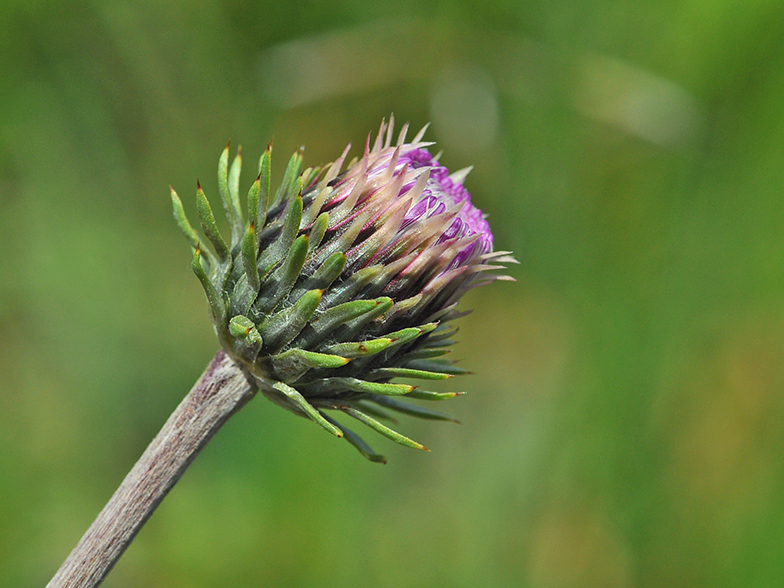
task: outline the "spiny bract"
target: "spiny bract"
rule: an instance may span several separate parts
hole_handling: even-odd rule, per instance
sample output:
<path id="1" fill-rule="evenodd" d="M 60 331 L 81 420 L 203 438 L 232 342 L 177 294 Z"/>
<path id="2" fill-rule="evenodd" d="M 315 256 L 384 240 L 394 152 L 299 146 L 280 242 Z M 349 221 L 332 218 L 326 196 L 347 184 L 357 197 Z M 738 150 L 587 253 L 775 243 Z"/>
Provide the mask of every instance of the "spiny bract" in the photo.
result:
<path id="1" fill-rule="evenodd" d="M 451 174 L 427 150 L 423 129 L 407 144 L 405 125 L 393 146 L 393 120 L 383 123 L 371 149 L 369 135 L 362 159 L 352 161 L 341 174 L 350 144 L 334 164 L 301 172 L 302 151 L 292 155 L 278 191 L 270 192 L 271 145 L 260 159 L 258 176 L 247 194 L 247 215 L 243 214 L 239 193 L 240 150 L 229 167 L 229 146 L 221 154 L 218 173 L 220 197 L 231 229 L 230 244 L 220 234 L 210 205 L 198 182 L 196 201 L 201 226 L 215 253 L 207 250 L 186 218 L 179 196 L 171 189 L 175 220 L 193 248 L 192 266 L 205 291 L 218 337 L 226 352 L 253 375 L 259 389 L 271 400 L 300 415 L 309 417 L 334 435 L 344 437 L 371 461 L 386 461 L 358 436 L 322 411 L 340 410 L 398 443 L 415 448 L 425 447 L 381 424 L 377 418 L 394 421 L 389 410 L 429 419 L 452 420 L 449 416 L 401 399 L 442 400 L 460 394 L 428 391 L 409 384 L 391 382 L 394 378 L 440 380 L 465 372 L 443 358 L 457 329 L 447 323 L 462 315 L 456 309 L 459 298 L 469 289 L 508 276 L 479 273 L 504 268 L 500 263 L 516 262 L 506 251 L 492 252 L 492 234 L 482 212 L 473 206 L 463 183 L 470 168 Z"/>

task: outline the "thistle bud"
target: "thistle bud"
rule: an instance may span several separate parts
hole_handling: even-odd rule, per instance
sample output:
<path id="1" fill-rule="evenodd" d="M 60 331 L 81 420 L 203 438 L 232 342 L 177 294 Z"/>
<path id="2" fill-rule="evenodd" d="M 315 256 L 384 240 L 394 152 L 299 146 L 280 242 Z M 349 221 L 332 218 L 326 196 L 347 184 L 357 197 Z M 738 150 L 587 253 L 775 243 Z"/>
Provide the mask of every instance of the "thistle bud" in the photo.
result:
<path id="1" fill-rule="evenodd" d="M 457 329 L 448 324 L 463 314 L 456 309 L 459 299 L 468 289 L 510 277 L 491 273 L 515 261 L 507 251 L 493 251 L 493 237 L 488 224 L 462 184 L 470 168 L 450 174 L 422 140 L 426 128 L 406 143 L 407 124 L 393 145 L 393 122 L 383 124 L 372 146 L 369 135 L 362 157 L 342 169 L 350 147 L 330 166 L 302 170 L 302 151 L 291 156 L 278 191 L 270 191 L 271 145 L 260 159 L 257 177 L 248 193 L 244 212 L 239 193 L 240 151 L 230 167 L 228 145 L 219 159 L 219 192 L 232 235 L 229 243 L 220 235 L 210 203 L 201 188 L 197 186 L 197 209 L 203 232 L 213 247 L 210 252 L 188 222 L 177 194 L 171 190 L 175 219 L 193 248 L 192 266 L 205 291 L 218 338 L 229 356 L 252 375 L 260 391 L 273 402 L 311 419 L 336 436 L 344 437 L 371 461 L 385 461 L 354 432 L 333 420 L 326 411 L 341 411 L 400 444 L 424 450 L 423 446 L 382 424 L 378 419 L 394 421 L 391 411 L 429 419 L 454 420 L 448 416 L 408 400 L 443 400 L 460 394 L 431 391 L 393 379 L 430 381 L 447 379 L 465 372 L 443 358 Z"/>

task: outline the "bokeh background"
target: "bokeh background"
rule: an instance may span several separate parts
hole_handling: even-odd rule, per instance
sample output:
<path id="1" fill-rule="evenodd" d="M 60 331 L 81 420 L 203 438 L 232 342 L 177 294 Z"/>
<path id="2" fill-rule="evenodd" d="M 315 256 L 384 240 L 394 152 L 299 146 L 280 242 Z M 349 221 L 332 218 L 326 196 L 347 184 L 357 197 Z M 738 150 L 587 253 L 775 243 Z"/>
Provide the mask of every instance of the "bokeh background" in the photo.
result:
<path id="1" fill-rule="evenodd" d="M 107 579 L 106 587 L 292 587 L 740 587 L 781 585 L 784 568 L 784 3 L 759 0 L 616 1 L 511 0 L 434 2 L 187 0 L 2 0 L 0 15 L 0 586 L 44 586 L 217 349 L 200 287 L 189 269 L 189 248 L 172 221 L 167 185 L 177 188 L 193 218 L 196 178 L 215 196 L 217 157 L 229 138 L 254 162 L 274 135 L 276 180 L 289 154 L 304 143 L 307 165 L 332 161 L 350 140 L 358 149 L 383 116 L 424 125 L 452 169 L 474 164 L 467 186 L 492 223 L 498 248 L 514 250 L 521 263 L 509 272 L 518 280 L 470 293 L 455 355 L 476 374 L 455 382 L 469 393 L 448 405 L 463 425 L 404 420 L 400 429 L 431 447 L 432 453 L 409 451 L 368 432 L 372 445 L 390 459 L 385 467 L 366 462 L 347 444 L 259 398 L 229 422 L 184 476 Z"/>

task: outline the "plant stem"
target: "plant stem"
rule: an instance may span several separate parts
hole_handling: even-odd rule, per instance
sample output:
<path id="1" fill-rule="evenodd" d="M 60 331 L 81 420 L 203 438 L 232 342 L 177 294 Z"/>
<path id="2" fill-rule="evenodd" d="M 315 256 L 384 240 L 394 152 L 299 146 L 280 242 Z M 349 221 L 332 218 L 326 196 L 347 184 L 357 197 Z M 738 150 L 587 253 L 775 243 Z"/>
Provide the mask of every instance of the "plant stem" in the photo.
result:
<path id="1" fill-rule="evenodd" d="M 50 582 L 46 588 L 92 588 L 100 584 L 162 500 L 198 454 L 229 417 L 245 405 L 256 393 L 255 384 L 221 349 L 216 355 L 194 386 L 169 418 Z"/>

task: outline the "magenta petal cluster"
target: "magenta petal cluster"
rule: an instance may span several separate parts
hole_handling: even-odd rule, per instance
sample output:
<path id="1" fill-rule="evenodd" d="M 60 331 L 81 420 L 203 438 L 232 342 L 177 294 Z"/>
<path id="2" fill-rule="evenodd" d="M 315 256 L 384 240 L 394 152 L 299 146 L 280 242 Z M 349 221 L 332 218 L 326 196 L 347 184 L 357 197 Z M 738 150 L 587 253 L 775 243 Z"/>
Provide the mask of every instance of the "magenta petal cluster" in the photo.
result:
<path id="1" fill-rule="evenodd" d="M 445 212 L 448 207 L 460 202 L 464 203 L 459 213 L 442 235 L 440 239 L 442 242 L 453 238 L 461 238 L 479 234 L 480 238 L 476 245 L 471 251 L 476 250 L 480 253 L 487 253 L 492 251 L 493 236 L 489 226 L 481 211 L 472 204 L 470 195 L 463 185 L 464 180 L 471 168 L 466 168 L 450 176 L 448 169 L 442 165 L 424 148 L 402 151 L 398 161 L 398 167 L 407 166 L 414 169 L 429 168 L 429 178 L 421 195 L 404 217 L 403 226 L 406 227 L 415 222 Z M 410 183 L 401 189 L 401 196 L 405 194 L 414 184 Z"/>
<path id="2" fill-rule="evenodd" d="M 455 303 L 469 287 L 487 284 L 497 279 L 507 279 L 505 275 L 489 274 L 483 279 L 476 279 L 477 273 L 500 268 L 492 260 L 509 261 L 508 251 L 493 253 L 493 235 L 483 213 L 472 204 L 470 194 L 463 183 L 471 168 L 462 169 L 452 174 L 427 149 L 432 143 L 422 141 L 426 126 L 409 142 L 405 142 L 408 126 L 404 126 L 395 144 L 391 143 L 393 126 L 391 122 L 387 127 L 384 123 L 371 149 L 369 136 L 363 157 L 334 180 L 333 191 L 325 204 L 327 210 L 333 210 L 331 228 L 337 230 L 346 223 L 364 220 L 358 239 L 348 253 L 347 274 L 377 263 L 392 264 L 394 272 L 383 293 L 398 299 L 411 295 L 420 296 L 416 314 L 425 318 L 429 311 L 436 313 Z"/>

